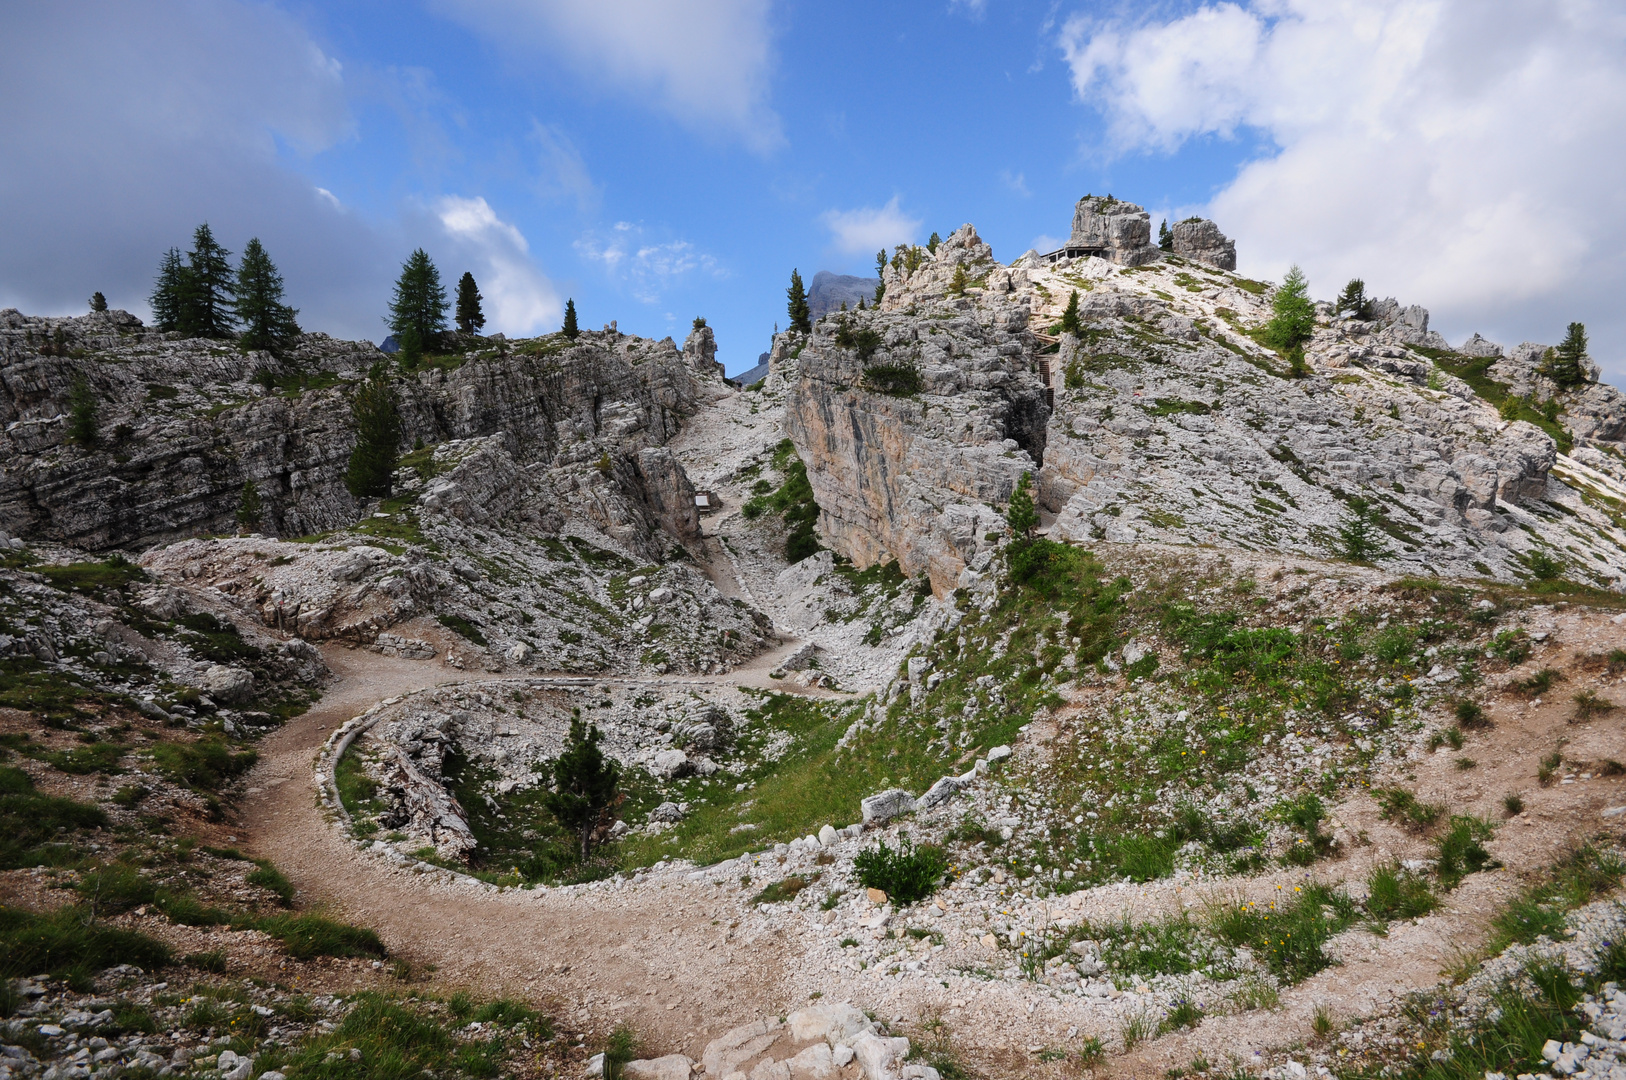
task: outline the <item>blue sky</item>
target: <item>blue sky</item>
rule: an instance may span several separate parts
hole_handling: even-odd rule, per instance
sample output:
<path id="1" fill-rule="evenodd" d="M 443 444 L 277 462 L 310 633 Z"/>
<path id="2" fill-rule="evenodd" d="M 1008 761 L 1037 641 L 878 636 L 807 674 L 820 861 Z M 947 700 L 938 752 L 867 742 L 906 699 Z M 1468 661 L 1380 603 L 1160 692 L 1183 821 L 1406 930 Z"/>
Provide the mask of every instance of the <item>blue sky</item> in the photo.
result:
<path id="1" fill-rule="evenodd" d="M 487 297 L 488 331 L 526 333 L 555 328 L 565 296 L 574 298 L 584 324 L 681 339 L 694 315 L 708 317 L 730 372 L 752 365 L 779 320 L 789 269 L 868 273 L 875 249 L 974 222 L 1002 260 L 1065 234 L 1078 196 L 1109 191 L 1160 214 L 1206 213 L 1237 239 L 1243 272 L 1274 278 L 1297 260 L 1324 298 L 1358 274 L 1377 292 L 1429 307 L 1448 338 L 1557 341 L 1568 319 L 1583 319 L 1612 381 L 1626 378 L 1626 321 L 1617 298 L 1626 286 L 1626 198 L 1617 182 L 1626 114 L 1626 21 L 1611 4 L 1444 0 L 1254 0 L 1250 3 L 924 2 L 885 5 L 797 0 L 432 0 L 396 3 L 66 2 L 0 10 L 0 37 L 13 43 L 0 70 L 0 111 L 15 123 L 0 170 L 0 211 L 13 225 L 0 250 L 0 305 L 53 314 L 79 310 L 93 288 L 141 315 L 157 256 L 205 218 L 231 249 L 258 234 L 282 268 L 307 328 L 378 339 L 389 285 L 402 258 L 421 243 L 449 281 L 471 269 Z"/>

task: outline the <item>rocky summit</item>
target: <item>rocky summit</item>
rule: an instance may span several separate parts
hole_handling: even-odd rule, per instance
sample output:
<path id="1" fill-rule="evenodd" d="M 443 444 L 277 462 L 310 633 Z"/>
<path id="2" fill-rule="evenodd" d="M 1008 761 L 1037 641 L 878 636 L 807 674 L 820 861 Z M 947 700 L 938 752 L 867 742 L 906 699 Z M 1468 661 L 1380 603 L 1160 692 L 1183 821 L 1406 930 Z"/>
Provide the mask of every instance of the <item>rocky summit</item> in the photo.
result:
<path id="1" fill-rule="evenodd" d="M 0 902 L 0 1080 L 163 1075 L 259 1080 L 339 1076 L 618 1076 L 667 1080 L 936 1080 L 964 1076 L 1615 1077 L 1621 1070 L 1626 766 L 1626 397 L 1600 379 L 1576 326 L 1561 344 L 1445 340 L 1422 307 L 1347 287 L 1335 303 L 1237 274 L 1237 247 L 1212 220 L 1177 221 L 1160 248 L 1142 206 L 1094 194 L 1077 202 L 1066 246 L 1003 263 L 969 223 L 930 247 L 898 247 L 877 280 L 816 275 L 811 310 L 790 317 L 747 387 L 725 379 L 703 318 L 682 343 L 568 327 L 525 340 L 447 332 L 399 354 L 307 332 L 268 352 L 152 328 L 124 311 L 47 318 L 0 311 Z"/>

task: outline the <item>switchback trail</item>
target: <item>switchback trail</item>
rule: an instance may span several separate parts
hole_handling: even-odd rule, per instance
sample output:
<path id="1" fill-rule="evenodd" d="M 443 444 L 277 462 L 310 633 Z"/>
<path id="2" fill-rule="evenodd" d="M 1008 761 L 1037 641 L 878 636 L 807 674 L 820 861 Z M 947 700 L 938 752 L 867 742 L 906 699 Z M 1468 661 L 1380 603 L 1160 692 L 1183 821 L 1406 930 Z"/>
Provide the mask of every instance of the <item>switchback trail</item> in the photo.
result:
<path id="1" fill-rule="evenodd" d="M 438 968 L 435 981 L 547 1003 L 567 1030 L 607 1018 L 629 1020 L 644 1034 L 696 1057 L 709 1038 L 780 1007 L 783 955 L 774 934 L 751 942 L 737 938 L 728 918 L 696 887 L 675 883 L 663 889 L 590 892 L 495 890 L 447 884 L 361 853 L 323 813 L 310 780 L 315 756 L 333 730 L 382 699 L 452 682 L 486 682 L 501 678 L 487 672 L 455 672 L 436 662 L 387 658 L 367 651 L 327 644 L 322 650 L 335 678 L 318 704 L 263 741 L 243 802 L 243 845 L 256 855 L 273 859 L 305 898 L 350 921 L 376 929 L 392 953 Z M 684 678 L 685 682 L 767 683 L 766 674 L 790 643 L 725 676 Z"/>

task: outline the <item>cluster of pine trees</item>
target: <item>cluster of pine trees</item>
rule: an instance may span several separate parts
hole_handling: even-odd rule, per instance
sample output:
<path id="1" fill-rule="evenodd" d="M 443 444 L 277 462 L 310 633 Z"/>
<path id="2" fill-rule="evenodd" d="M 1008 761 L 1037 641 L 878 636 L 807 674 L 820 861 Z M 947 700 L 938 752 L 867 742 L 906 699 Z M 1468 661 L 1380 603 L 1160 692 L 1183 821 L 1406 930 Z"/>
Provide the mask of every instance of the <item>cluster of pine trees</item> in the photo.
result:
<path id="1" fill-rule="evenodd" d="M 301 332 L 296 320 L 298 312 L 284 303 L 284 281 L 258 237 L 249 240 L 235 271 L 230 262 L 231 252 L 216 241 L 207 222 L 195 229 L 192 248 L 185 256 L 173 246 L 161 260 L 157 281 L 150 299 L 155 323 L 160 330 L 180 332 L 186 336 L 219 339 L 238 338 L 244 348 L 277 351 L 289 345 Z"/>

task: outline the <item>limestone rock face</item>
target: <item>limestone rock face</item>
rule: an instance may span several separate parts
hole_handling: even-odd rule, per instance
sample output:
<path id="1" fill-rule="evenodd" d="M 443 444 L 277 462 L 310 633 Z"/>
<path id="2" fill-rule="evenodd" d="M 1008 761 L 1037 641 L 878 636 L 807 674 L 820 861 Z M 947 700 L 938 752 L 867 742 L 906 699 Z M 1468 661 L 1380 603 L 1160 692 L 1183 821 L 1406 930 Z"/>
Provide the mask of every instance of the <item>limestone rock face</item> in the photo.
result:
<path id="1" fill-rule="evenodd" d="M 723 376 L 723 366 L 715 360 L 717 348 L 714 333 L 709 326 L 702 326 L 692 330 L 685 342 L 682 351 L 684 359 L 693 370 L 704 376 L 714 375 L 719 377 Z"/>
<path id="2" fill-rule="evenodd" d="M 1193 218 L 1176 223 L 1172 228 L 1174 253 L 1203 262 L 1223 270 L 1234 271 L 1236 267 L 1236 256 L 1235 243 L 1223 235 L 1216 224 L 1210 220 Z"/>
<path id="3" fill-rule="evenodd" d="M 785 425 L 805 463 L 820 509 L 820 539 L 861 567 L 896 558 L 905 574 L 927 575 L 936 591 L 981 588 L 1012 486 L 1024 471 L 1034 472 L 1049 536 L 1083 543 L 1151 541 L 1231 545 L 1335 556 L 1358 506 L 1383 534 L 1384 564 L 1407 572 L 1524 577 L 1528 552 L 1548 546 L 1581 551 L 1571 567 L 1601 586 L 1626 589 L 1626 536 L 1598 507 L 1625 496 L 1626 399 L 1596 382 L 1560 390 L 1539 372 L 1543 346 L 1522 346 L 1501 357 L 1489 375 L 1539 402 L 1559 395 L 1560 421 L 1577 440 L 1576 457 L 1566 459 L 1541 427 L 1504 418 L 1467 383 L 1435 365 L 1436 350 L 1450 352 L 1424 308 L 1381 299 L 1368 319 L 1332 318 L 1328 307 L 1305 351 L 1309 377 L 1293 378 L 1284 360 L 1243 333 L 1270 318 L 1270 294 L 1216 266 L 1137 261 L 1133 207 L 1085 200 L 1080 239 L 1101 242 L 1102 257 L 1073 258 L 1052 266 L 1030 257 L 1002 267 L 969 225 L 912 267 L 888 268 L 881 310 L 821 319 L 809 337 L 775 342 L 782 375 L 791 385 Z M 1086 333 L 1047 344 L 1046 335 L 1075 291 Z M 952 288 L 959 265 L 966 266 L 964 296 Z M 1474 350 L 1497 357 L 1498 347 L 1481 339 Z"/>
<path id="4" fill-rule="evenodd" d="M 1026 306 L 990 297 L 985 304 L 943 294 L 957 261 L 981 258 L 986 247 L 968 227 L 941 243 L 937 255 L 908 276 L 891 272 L 882 311 L 852 312 L 819 320 L 795 361 L 797 377 L 787 401 L 785 426 L 803 459 L 820 509 L 819 530 L 824 542 L 862 567 L 896 559 L 906 575 L 926 574 L 939 594 L 953 590 L 962 570 L 988 545 L 987 534 L 1002 527 L 993 508 L 1003 506 L 1023 472 L 1037 472 L 1044 458 L 1048 407 L 1033 361 Z"/>
<path id="5" fill-rule="evenodd" d="M 1076 204 L 1069 246 L 1103 250 L 1102 257 L 1119 266 L 1137 266 L 1156 261 L 1161 253 L 1151 240 L 1150 216 L 1142 207 L 1106 196 L 1087 195 Z"/>
<path id="6" fill-rule="evenodd" d="M 197 532 L 230 532 L 244 482 L 256 483 L 266 509 L 261 531 L 284 535 L 314 534 L 356 521 L 361 509 L 342 483 L 354 439 L 349 404 L 354 387 L 374 363 L 389 360 L 371 344 L 339 342 L 319 334 L 304 335 L 288 356 L 239 352 L 237 346 L 151 331 L 125 312 L 107 312 L 72 318 L 34 318 L 6 309 L 0 319 L 0 528 L 13 535 L 64 542 L 93 550 L 155 543 Z M 607 455 L 613 464 L 665 443 L 700 406 L 727 393 L 709 328 L 690 336 L 691 360 L 669 339 L 655 342 L 607 331 L 585 332 L 573 343 L 555 335 L 527 343 L 471 339 L 479 347 L 453 366 L 396 374 L 405 445 L 502 435 L 512 470 L 587 470 Z M 67 443 L 68 398 L 80 378 L 99 400 L 99 441 L 91 449 Z M 508 493 L 503 513 L 533 488 L 492 475 L 491 481 Z M 472 514 L 484 493 L 466 485 L 457 513 Z M 306 389 L 264 389 L 257 371 L 296 387 L 303 372 Z"/>

